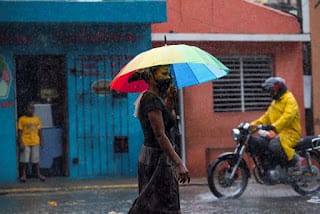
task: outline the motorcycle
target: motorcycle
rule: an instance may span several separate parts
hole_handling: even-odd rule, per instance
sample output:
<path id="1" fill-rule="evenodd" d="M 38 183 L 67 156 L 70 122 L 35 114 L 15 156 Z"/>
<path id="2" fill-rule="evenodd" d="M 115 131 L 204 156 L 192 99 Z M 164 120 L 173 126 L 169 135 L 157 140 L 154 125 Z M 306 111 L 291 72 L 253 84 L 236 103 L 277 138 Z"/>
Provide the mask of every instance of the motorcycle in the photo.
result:
<path id="1" fill-rule="evenodd" d="M 232 137 L 236 144 L 235 152 L 228 152 L 220 154 L 214 162 L 210 164 L 207 170 L 207 178 L 209 187 L 212 193 L 218 198 L 237 198 L 241 196 L 245 190 L 252 172 L 256 181 L 261 184 L 268 185 L 284 184 L 291 185 L 295 192 L 301 195 L 307 195 L 312 194 L 320 190 L 320 136 L 308 136 L 301 138 L 295 149 L 296 153 L 305 158 L 306 162 L 301 168 L 301 173 L 297 174 L 291 174 L 289 168 L 290 166 L 287 160 L 285 162 L 271 158 L 270 155 L 257 155 L 249 150 L 249 142 L 251 137 L 260 130 L 266 130 L 265 126 L 260 125 L 255 127 L 251 126 L 249 122 L 243 122 L 236 128 L 232 129 Z M 252 159 L 254 164 L 251 172 L 246 161 L 244 158 L 244 154 L 249 154 L 248 157 Z"/>

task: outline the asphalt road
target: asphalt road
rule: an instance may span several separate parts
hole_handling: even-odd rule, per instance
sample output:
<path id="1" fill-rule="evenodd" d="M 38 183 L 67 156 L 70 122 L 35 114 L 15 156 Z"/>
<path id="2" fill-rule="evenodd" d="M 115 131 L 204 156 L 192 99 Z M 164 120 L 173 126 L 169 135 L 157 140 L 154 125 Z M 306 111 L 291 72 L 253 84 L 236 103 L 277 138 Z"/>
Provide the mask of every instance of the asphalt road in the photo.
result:
<path id="1" fill-rule="evenodd" d="M 250 182 L 244 194 L 238 199 L 218 199 L 212 194 L 207 186 L 203 184 L 180 186 L 181 206 L 182 213 L 203 214 L 219 213 L 228 214 L 240 214 L 245 213 L 256 214 L 309 214 L 318 213 L 320 204 L 310 203 L 306 201 L 312 196 L 303 197 L 294 192 L 290 187 L 282 185 L 270 186 L 264 186 Z M 25 214 L 66 213 L 99 213 L 110 214 L 117 213 L 126 214 L 137 194 L 136 188 L 111 188 L 109 189 L 103 189 L 66 191 L 13 193 L 0 195 L 0 213 L 7 214 L 7 213 L 14 214 L 21 213 Z"/>

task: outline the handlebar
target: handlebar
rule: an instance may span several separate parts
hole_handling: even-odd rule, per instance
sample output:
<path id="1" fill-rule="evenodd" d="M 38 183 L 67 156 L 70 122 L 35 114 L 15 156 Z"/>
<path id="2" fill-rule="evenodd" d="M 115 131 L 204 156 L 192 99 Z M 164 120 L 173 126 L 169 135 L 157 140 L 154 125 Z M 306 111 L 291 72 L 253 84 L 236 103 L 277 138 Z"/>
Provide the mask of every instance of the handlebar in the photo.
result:
<path id="1" fill-rule="evenodd" d="M 254 126 L 255 125 L 252 125 L 248 122 L 242 122 L 238 127 L 239 129 L 248 130 L 253 133 L 258 131 L 260 130 L 271 131 L 271 130 L 276 132 L 276 130 L 274 126 L 270 125 L 262 125 L 262 124 Z"/>
<path id="2" fill-rule="evenodd" d="M 275 127 L 271 125 L 258 125 L 257 128 L 259 130 L 263 130 L 270 131 L 271 130 L 275 131 Z"/>

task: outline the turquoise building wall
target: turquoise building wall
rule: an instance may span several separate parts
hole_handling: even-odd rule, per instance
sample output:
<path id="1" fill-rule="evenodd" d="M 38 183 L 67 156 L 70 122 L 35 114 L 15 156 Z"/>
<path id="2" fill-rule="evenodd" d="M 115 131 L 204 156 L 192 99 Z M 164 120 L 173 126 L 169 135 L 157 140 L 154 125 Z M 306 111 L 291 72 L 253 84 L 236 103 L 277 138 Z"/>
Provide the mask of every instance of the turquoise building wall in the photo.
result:
<path id="1" fill-rule="evenodd" d="M 57 55 L 62 56 L 66 59 L 67 121 L 67 144 L 68 178 L 80 178 L 136 176 L 136 162 L 142 140 L 142 135 L 138 122 L 133 116 L 133 103 L 138 94 L 128 94 L 125 99 L 112 98 L 112 94 L 95 94 L 93 89 L 96 82 L 102 80 L 108 82 L 123 65 L 135 55 L 151 47 L 150 24 L 156 22 L 162 22 L 166 20 L 166 1 L 118 1 L 96 2 L 73 2 L 55 1 L 51 2 L 27 1 L 0 1 L 0 66 L 2 58 L 7 72 L 3 77 L 8 85 L 8 93 L 4 96 L 0 96 L 0 167 L 5 170 L 0 171 L 0 182 L 16 182 L 18 176 L 16 140 L 16 123 L 17 119 L 15 89 L 19 83 L 15 81 L 15 57 L 23 55 Z M 114 140 L 124 136 L 128 136 L 128 154 L 114 152 Z M 95 61 L 99 75 L 95 70 L 84 68 L 79 62 L 90 57 L 99 57 L 103 60 Z M 92 116 L 80 119 L 77 115 L 84 112 Z M 88 95 L 79 100 L 79 95 L 84 91 L 88 91 Z M 96 140 L 88 140 L 89 135 L 95 136 Z M 80 71 L 80 75 L 74 75 L 73 71 Z M 74 85 L 81 80 L 83 86 Z M 118 60 L 116 66 L 112 60 Z M 112 120 L 108 115 L 115 115 Z M 77 128 L 77 124 L 82 124 L 82 126 Z"/>

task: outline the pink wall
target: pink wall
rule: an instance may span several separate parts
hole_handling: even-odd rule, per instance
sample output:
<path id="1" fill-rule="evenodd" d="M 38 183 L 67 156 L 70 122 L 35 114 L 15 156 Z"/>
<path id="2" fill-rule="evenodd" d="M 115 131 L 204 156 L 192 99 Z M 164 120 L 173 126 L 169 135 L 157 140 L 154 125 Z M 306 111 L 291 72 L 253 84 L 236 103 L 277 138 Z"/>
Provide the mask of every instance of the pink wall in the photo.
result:
<path id="1" fill-rule="evenodd" d="M 205 152 L 207 148 L 229 147 L 233 147 L 234 143 L 231 138 L 231 129 L 235 127 L 242 121 L 250 121 L 260 116 L 264 112 L 226 113 L 217 113 L 213 112 L 213 96 L 212 83 L 208 83 L 197 86 L 191 87 L 184 89 L 185 117 L 186 143 L 186 147 L 187 165 L 194 176 L 204 176 L 206 172 L 206 159 Z M 304 120 L 303 83 L 302 58 L 301 50 L 302 46 L 298 43 L 237 43 L 233 44 L 231 49 L 229 44 L 224 44 L 215 45 L 218 51 L 214 51 L 215 55 L 226 54 L 269 54 L 274 56 L 275 64 L 275 75 L 285 77 L 288 87 L 295 95 L 300 107 L 302 125 L 305 127 Z M 204 49 L 210 50 L 207 45 L 199 44 L 198 42 L 198 46 Z"/>
<path id="2" fill-rule="evenodd" d="M 154 24 L 152 27 L 152 33 L 163 33 L 171 31 L 189 33 L 235 33 L 233 34 L 246 33 L 269 34 L 296 33 L 300 32 L 299 24 L 293 16 L 259 5 L 242 0 L 200 0 L 196 1 L 190 0 L 168 0 L 168 23 Z M 235 145 L 231 138 L 231 129 L 235 127 L 242 121 L 250 121 L 260 116 L 264 112 L 226 113 L 215 113 L 213 110 L 213 94 L 212 83 L 207 83 L 201 85 L 189 87 L 184 89 L 184 98 L 186 146 L 186 154 L 187 166 L 191 173 L 191 177 L 201 177 L 206 176 L 206 149 L 211 148 L 217 149 L 228 147 L 233 148 Z M 275 75 L 280 76 L 286 79 L 288 87 L 295 95 L 299 103 L 302 119 L 302 125 L 305 127 L 303 92 L 302 44 L 297 42 L 195 42 L 182 42 L 176 41 L 170 43 L 175 44 L 183 43 L 200 47 L 205 50 L 214 55 L 242 55 L 265 54 L 274 56 L 274 64 Z M 212 161 L 221 150 L 210 154 L 209 159 Z M 164 44 L 155 41 L 152 46 L 160 46 Z"/>
<path id="3" fill-rule="evenodd" d="M 315 134 L 320 134 L 320 107 L 319 109 L 320 103 L 320 65 L 319 61 L 320 57 L 320 29 L 319 25 L 320 15 L 320 7 L 319 0 L 310 0 L 309 4 L 310 10 L 310 20 L 311 42 L 311 57 L 312 79 L 312 90 L 313 94 L 312 97 L 313 107 L 314 105 L 313 112 L 314 128 Z"/>
<path id="4" fill-rule="evenodd" d="M 152 32 L 168 32 L 173 31 L 177 33 L 251 33 L 255 34 L 259 33 L 263 34 L 284 33 L 299 33 L 300 29 L 298 21 L 293 16 L 275 9 L 243 0 L 171 0 L 167 0 L 167 6 L 168 22 L 159 24 L 154 24 L 152 27 Z"/>

